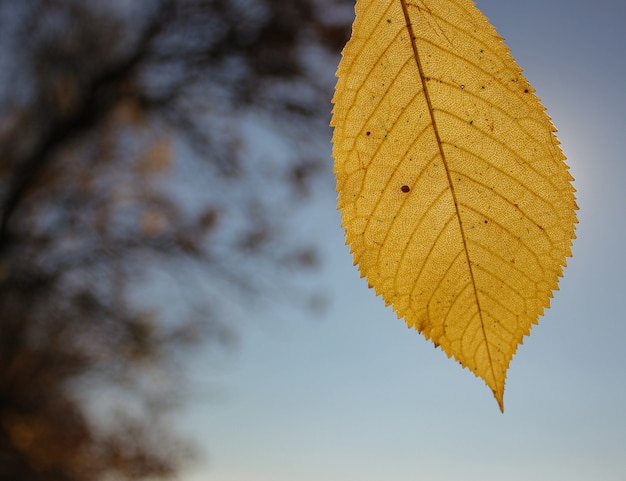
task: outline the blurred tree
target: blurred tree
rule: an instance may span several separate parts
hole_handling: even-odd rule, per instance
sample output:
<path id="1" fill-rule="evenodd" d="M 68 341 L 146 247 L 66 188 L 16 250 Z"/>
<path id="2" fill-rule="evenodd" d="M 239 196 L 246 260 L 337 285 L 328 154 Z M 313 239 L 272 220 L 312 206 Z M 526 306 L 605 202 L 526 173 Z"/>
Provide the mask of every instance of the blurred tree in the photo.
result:
<path id="1" fill-rule="evenodd" d="M 277 266 L 310 267 L 316 264 L 315 248 L 290 235 L 296 219 L 290 212 L 298 201 L 304 201 L 326 159 L 314 147 L 326 135 L 332 76 L 327 74 L 347 36 L 353 2 L 334 0 L 146 0 L 141 2 L 64 0 L 0 0 L 0 480 L 73 480 L 164 478 L 176 472 L 188 451 L 168 429 L 164 416 L 179 401 L 176 355 L 181 345 L 203 342 L 229 343 L 233 333 L 217 307 L 223 292 L 236 292 L 242 302 Z M 193 272 L 201 272 L 216 287 L 214 296 L 187 294 Z M 170 290 L 187 297 L 183 308 L 163 309 Z"/>

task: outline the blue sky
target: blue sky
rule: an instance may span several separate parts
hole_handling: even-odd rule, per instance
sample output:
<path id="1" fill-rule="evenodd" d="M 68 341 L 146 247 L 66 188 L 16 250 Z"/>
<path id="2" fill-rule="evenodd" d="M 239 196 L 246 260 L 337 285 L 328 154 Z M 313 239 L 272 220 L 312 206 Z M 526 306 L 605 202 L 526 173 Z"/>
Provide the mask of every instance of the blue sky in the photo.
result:
<path id="1" fill-rule="evenodd" d="M 331 305 L 322 317 L 300 312 L 295 303 L 287 306 L 267 303 L 261 316 L 241 309 L 240 346 L 202 371 L 204 359 L 197 359 L 194 380 L 206 376 L 210 399 L 194 401 L 182 423 L 200 441 L 209 458 L 180 480 L 259 481 L 377 481 L 384 479 L 397 481 L 508 480 L 626 481 L 626 266 L 626 162 L 623 155 L 626 132 L 626 1 L 598 0 L 592 3 L 575 0 L 479 0 L 478 5 L 496 26 L 552 117 L 573 175 L 580 209 L 574 252 L 550 308 L 518 351 L 509 371 L 505 396 L 505 411 L 502 415 L 488 387 L 404 325 L 360 279 L 344 242 L 335 203 L 330 157 L 326 178 L 315 203 L 309 207 L 301 234 L 320 238 L 325 266 L 310 284 L 331 294 Z M 320 146 L 330 156 L 330 144 Z"/>

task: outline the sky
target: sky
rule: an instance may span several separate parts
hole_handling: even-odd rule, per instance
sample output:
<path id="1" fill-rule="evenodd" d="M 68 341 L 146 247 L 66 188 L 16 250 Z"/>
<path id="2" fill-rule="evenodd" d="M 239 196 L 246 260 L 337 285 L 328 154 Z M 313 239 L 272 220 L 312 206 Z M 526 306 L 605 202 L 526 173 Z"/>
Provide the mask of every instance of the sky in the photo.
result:
<path id="1" fill-rule="evenodd" d="M 316 201 L 310 205 L 301 233 L 321 239 L 323 267 L 309 284 L 327 293 L 331 303 L 322 315 L 298 309 L 298 303 L 267 302 L 260 310 L 240 312 L 239 345 L 218 359 L 195 358 L 192 378 L 206 384 L 210 394 L 193 400 L 180 422 L 182 431 L 191 432 L 207 458 L 180 475 L 180 481 L 218 480 L 223 481 L 416 481 L 587 480 L 626 481 L 626 250 L 626 164 L 623 153 L 626 134 L 626 2 L 622 0 L 524 0 L 478 0 L 478 7 L 492 20 L 552 117 L 577 189 L 579 223 L 572 256 L 551 306 L 518 351 L 509 368 L 502 415 L 490 390 L 483 383 L 405 325 L 361 280 L 345 244 L 335 203 L 329 143 L 321 145 L 330 161 Z"/>

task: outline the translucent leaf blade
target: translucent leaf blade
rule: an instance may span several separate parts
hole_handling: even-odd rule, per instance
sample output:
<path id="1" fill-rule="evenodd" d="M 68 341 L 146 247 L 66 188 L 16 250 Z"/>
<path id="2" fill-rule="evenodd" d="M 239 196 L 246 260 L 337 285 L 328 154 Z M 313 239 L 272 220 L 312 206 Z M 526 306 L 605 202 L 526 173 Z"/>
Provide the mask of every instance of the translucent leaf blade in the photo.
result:
<path id="1" fill-rule="evenodd" d="M 408 325 L 414 327 L 488 383 L 501 407 L 506 371 L 517 348 L 548 305 L 570 251 L 576 221 L 574 188 L 550 119 L 494 28 L 469 0 L 385 1 L 357 0 L 354 28 L 340 64 L 333 111 L 335 172 L 345 234 L 361 274 Z"/>

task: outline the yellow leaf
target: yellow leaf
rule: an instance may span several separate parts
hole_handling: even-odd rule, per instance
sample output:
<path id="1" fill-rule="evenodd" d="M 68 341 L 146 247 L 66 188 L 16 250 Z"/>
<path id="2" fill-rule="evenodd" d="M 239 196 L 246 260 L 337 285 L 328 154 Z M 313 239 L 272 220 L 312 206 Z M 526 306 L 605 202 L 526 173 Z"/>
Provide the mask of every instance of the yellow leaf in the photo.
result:
<path id="1" fill-rule="evenodd" d="M 345 48 L 338 70 L 332 122 L 336 180 L 346 237 L 361 274 L 397 315 L 486 382 L 502 409 L 506 372 L 515 351 L 549 303 L 570 252 L 576 223 L 574 189 L 551 121 L 498 34 L 471 0 L 357 0 L 352 36 Z"/>

